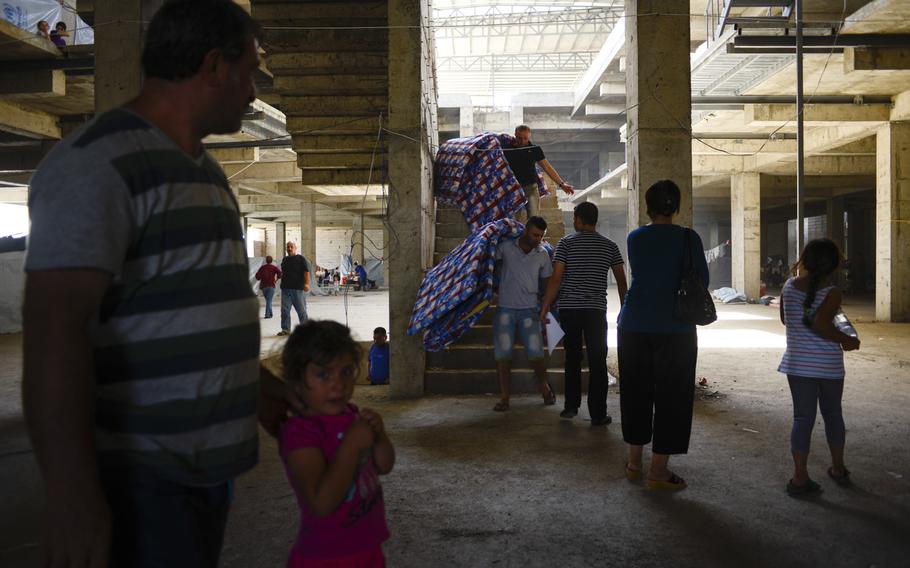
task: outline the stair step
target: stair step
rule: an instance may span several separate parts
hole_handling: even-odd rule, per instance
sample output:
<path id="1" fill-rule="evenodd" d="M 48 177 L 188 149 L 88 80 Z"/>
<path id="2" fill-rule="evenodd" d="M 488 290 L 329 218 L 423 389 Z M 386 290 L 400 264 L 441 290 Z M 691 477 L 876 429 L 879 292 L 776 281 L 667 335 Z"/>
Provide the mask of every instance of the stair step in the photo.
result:
<path id="1" fill-rule="evenodd" d="M 264 34 L 263 49 L 268 53 L 331 53 L 382 52 L 388 50 L 388 30 L 381 27 L 374 29 L 367 29 L 355 30 L 338 28 L 334 29 L 277 29 L 265 30 Z"/>
<path id="2" fill-rule="evenodd" d="M 436 223 L 451 223 L 453 224 L 462 223 L 468 226 L 460 209 L 450 206 L 437 206 L 436 213 Z"/>
<path id="3" fill-rule="evenodd" d="M 434 245 L 436 251 L 443 251 L 448 252 L 456 248 L 465 242 L 466 237 L 442 237 L 437 234 Z"/>
<path id="4" fill-rule="evenodd" d="M 300 75 L 346 73 L 357 73 L 364 69 L 375 70 L 384 70 L 380 75 L 387 76 L 388 60 L 386 49 L 373 52 L 348 52 L 342 53 L 324 52 L 314 53 L 305 51 L 285 53 L 279 53 L 267 52 L 266 59 L 267 68 L 276 75 Z"/>
<path id="5" fill-rule="evenodd" d="M 287 3 L 251 2 L 251 14 L 262 26 L 273 25 L 286 25 L 288 21 L 295 22 L 301 25 L 315 26 L 314 20 L 331 19 L 336 19 L 348 21 L 353 20 L 359 22 L 355 25 L 362 25 L 358 20 L 365 19 L 383 19 L 387 25 L 388 9 L 386 1 L 371 1 L 361 0 L 357 2 L 330 2 L 320 1 Z M 344 25 L 354 25 L 349 23 Z"/>
<path id="6" fill-rule="evenodd" d="M 470 235 L 470 231 L 466 223 L 462 222 L 463 223 L 436 223 L 435 232 L 436 237 L 449 238 L 459 237 L 460 238 L 465 239 Z"/>

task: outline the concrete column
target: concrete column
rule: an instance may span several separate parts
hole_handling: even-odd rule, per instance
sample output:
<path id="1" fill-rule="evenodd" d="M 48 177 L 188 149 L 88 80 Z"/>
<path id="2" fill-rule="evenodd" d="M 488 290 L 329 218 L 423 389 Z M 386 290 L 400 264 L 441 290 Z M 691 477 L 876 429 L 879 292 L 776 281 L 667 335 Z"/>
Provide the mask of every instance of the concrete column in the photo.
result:
<path id="1" fill-rule="evenodd" d="M 95 40 L 95 74 L 94 85 L 95 111 L 99 113 L 121 105 L 138 95 L 142 83 L 141 60 L 142 41 L 148 24 L 159 7 L 163 4 L 163 0 L 94 0 Z"/>
<path id="2" fill-rule="evenodd" d="M 273 255 L 274 259 L 279 260 L 285 256 L 286 256 L 286 245 L 287 241 L 286 226 L 285 222 L 277 222 L 275 225 L 275 231 L 276 235 L 275 240 L 275 254 Z"/>
<path id="3" fill-rule="evenodd" d="M 363 217 L 359 214 L 355 214 L 353 217 L 352 232 L 352 239 L 353 245 L 352 256 L 352 260 L 362 264 L 364 261 L 364 234 Z"/>
<path id="4" fill-rule="evenodd" d="M 474 113 L 473 106 L 462 106 L 459 110 L 459 137 L 469 137 L 476 134 L 474 124 Z"/>
<path id="5" fill-rule="evenodd" d="M 910 265 L 907 261 L 910 256 L 910 121 L 904 122 L 892 122 L 879 128 L 877 135 L 876 162 L 876 272 L 875 298 L 876 306 L 876 321 L 910 322 Z"/>
<path id="6" fill-rule="evenodd" d="M 252 245 L 249 241 L 249 220 L 247 216 L 242 216 L 242 225 L 243 237 L 245 248 L 247 252 L 247 256 L 250 256 L 250 253 Z"/>
<path id="7" fill-rule="evenodd" d="M 761 267 L 760 174 L 748 172 L 731 176 L 731 234 L 732 272 L 732 285 L 736 290 L 744 292 L 748 298 L 760 298 Z"/>
<path id="8" fill-rule="evenodd" d="M 709 231 L 708 240 L 707 244 L 708 248 L 713 248 L 717 247 L 720 243 L 719 234 L 719 223 L 715 222 L 709 226 Z"/>
<path id="9" fill-rule="evenodd" d="M 514 105 L 510 108 L 509 115 L 509 120 L 510 124 L 509 133 L 513 133 L 515 128 L 520 125 L 524 124 L 524 106 L 518 106 Z M 532 129 L 532 141 L 533 139 L 533 125 L 529 125 Z"/>
<path id="10" fill-rule="evenodd" d="M 389 285 L 390 269 L 390 264 L 389 259 L 391 248 L 390 232 L 387 228 L 383 228 L 383 250 L 382 254 L 383 260 L 383 280 L 386 287 Z"/>
<path id="11" fill-rule="evenodd" d="M 316 205 L 312 196 L 305 196 L 301 202 L 301 225 L 299 251 L 311 266 L 311 270 L 315 271 L 316 257 Z"/>
<path id="12" fill-rule="evenodd" d="M 827 214 L 827 237 L 836 243 L 842 253 L 845 249 L 844 236 L 844 197 L 835 197 L 828 200 L 826 204 Z"/>
<path id="13" fill-rule="evenodd" d="M 692 186 L 691 141 L 688 131 L 691 125 L 690 65 L 689 0 L 625 0 L 626 64 L 627 112 L 627 136 L 629 207 L 629 231 L 649 222 L 646 212 L 645 193 L 649 186 L 660 179 L 671 179 L 680 187 L 682 195 L 681 207 L 677 223 L 684 226 L 692 226 Z"/>
<path id="14" fill-rule="evenodd" d="M 610 154 L 609 152 L 599 152 L 598 159 L 598 171 L 599 177 L 602 177 L 611 171 Z"/>
<path id="15" fill-rule="evenodd" d="M 428 143 L 424 143 L 435 130 L 436 102 L 432 94 L 433 76 L 427 64 L 431 59 L 430 46 L 423 42 L 420 26 L 429 16 L 428 0 L 388 0 L 389 27 L 389 129 L 422 141 L 418 144 L 399 136 L 389 136 L 388 157 L 389 176 L 398 202 L 389 212 L 389 222 L 396 228 L 399 238 L 391 252 L 389 306 L 390 312 L 391 374 L 390 395 L 397 398 L 422 396 L 424 389 L 425 353 L 420 336 L 407 336 L 407 328 L 418 290 L 431 257 L 432 225 L 428 214 L 433 211 L 431 186 L 432 154 Z"/>

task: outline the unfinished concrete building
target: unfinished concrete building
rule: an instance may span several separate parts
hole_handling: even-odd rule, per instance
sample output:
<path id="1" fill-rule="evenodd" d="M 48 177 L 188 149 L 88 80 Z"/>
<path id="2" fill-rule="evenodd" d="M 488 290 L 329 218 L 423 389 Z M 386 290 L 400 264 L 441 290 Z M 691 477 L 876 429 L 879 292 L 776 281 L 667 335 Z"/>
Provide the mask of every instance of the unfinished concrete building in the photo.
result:
<path id="1" fill-rule="evenodd" d="M 800 58 L 795 37 L 797 0 L 335 0 L 329 1 L 237 0 L 265 28 L 257 97 L 238 134 L 206 138 L 207 149 L 221 164 L 240 205 L 249 257 L 284 256 L 284 242 L 294 240 L 311 263 L 328 269 L 358 260 L 379 273 L 380 291 L 315 298 L 315 314 L 348 323 L 363 342 L 382 324 L 391 336 L 391 384 L 365 393 L 365 402 L 385 411 L 402 460 L 386 487 L 393 537 L 386 550 L 390 565 L 415 566 L 687 565 L 905 565 L 910 498 L 908 344 L 910 303 L 910 0 L 802 0 Z M 551 244 L 572 229 L 572 209 L 585 200 L 599 206 L 599 230 L 625 250 L 626 234 L 646 222 L 644 191 L 658 179 L 674 179 L 684 193 L 679 223 L 696 229 L 708 250 L 713 288 L 727 286 L 745 294 L 751 305 L 721 308 L 721 322 L 702 331 L 699 373 L 709 386 L 695 407 L 700 434 L 686 467 L 704 488 L 675 501 L 624 493 L 622 435 L 576 434 L 530 403 L 505 422 L 487 412 L 496 385 L 489 316 L 443 352 L 430 353 L 406 330 L 424 274 L 470 233 L 459 211 L 433 200 L 433 162 L 441 142 L 487 131 L 508 133 L 526 123 L 556 169 L 577 191 L 543 199 Z M 94 29 L 92 39 L 60 49 L 34 33 L 27 11 L 42 0 L 10 0 L 0 23 L 0 205 L 24 206 L 31 176 L 50 147 L 96 113 L 124 103 L 139 91 L 142 26 L 162 3 L 158 0 L 65 0 L 62 18 Z M 787 471 L 788 396 L 774 378 L 783 340 L 775 309 L 750 303 L 777 294 L 803 243 L 823 235 L 836 241 L 848 261 L 839 275 L 846 305 L 870 349 L 849 362 L 848 374 L 867 381 L 871 392 L 854 390 L 855 461 L 859 490 L 808 509 L 778 495 Z M 0 478 L 8 489 L 0 564 L 29 566 L 36 562 L 37 511 L 42 501 L 19 407 L 22 247 L 0 238 L 4 288 L 0 313 L 0 391 L 2 395 Z M 265 441 L 261 466 L 238 483 L 238 500 L 222 558 L 224 566 L 271 566 L 283 563 L 296 520 L 279 461 Z M 0 209 L 0 236 L 24 237 L 22 210 Z M 535 393 L 528 360 L 519 354 L 513 374 L 514 393 Z M 551 379 L 561 393 L 564 356 L 561 348 L 547 356 Z M 263 357 L 280 346 L 263 323 Z M 803 96 L 797 111 L 797 67 L 801 67 Z"/>

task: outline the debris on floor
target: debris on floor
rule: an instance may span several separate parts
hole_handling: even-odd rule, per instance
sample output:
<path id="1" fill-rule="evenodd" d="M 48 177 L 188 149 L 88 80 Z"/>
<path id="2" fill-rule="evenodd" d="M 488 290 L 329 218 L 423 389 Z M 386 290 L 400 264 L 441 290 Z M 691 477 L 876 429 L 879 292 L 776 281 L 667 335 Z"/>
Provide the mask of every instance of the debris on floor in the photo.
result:
<path id="1" fill-rule="evenodd" d="M 722 398 L 723 396 L 718 389 L 710 388 L 708 379 L 706 377 L 702 377 L 697 380 L 696 387 L 696 394 L 699 400 L 703 400 L 707 401 L 716 400 Z"/>

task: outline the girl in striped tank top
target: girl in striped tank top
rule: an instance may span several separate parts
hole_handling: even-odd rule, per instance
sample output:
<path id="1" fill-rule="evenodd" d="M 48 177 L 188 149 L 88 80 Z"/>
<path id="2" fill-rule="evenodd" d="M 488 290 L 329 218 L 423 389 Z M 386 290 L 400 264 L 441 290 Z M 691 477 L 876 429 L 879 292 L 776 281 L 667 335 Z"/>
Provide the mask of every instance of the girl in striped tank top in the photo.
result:
<path id="1" fill-rule="evenodd" d="M 787 494 L 798 495 L 820 491 L 820 485 L 808 476 L 807 465 L 811 434 L 815 422 L 817 406 L 821 408 L 832 464 L 826 472 L 838 484 L 849 484 L 849 472 L 844 465 L 845 428 L 841 408 L 844 379 L 843 351 L 857 350 L 860 345 L 858 338 L 844 334 L 834 326 L 834 318 L 841 305 L 841 291 L 832 284 L 833 275 L 841 263 L 842 257 L 837 245 L 829 239 L 816 239 L 806 245 L 794 270 L 802 269 L 803 275 L 789 279 L 783 287 L 780 308 L 781 322 L 786 326 L 787 348 L 777 371 L 787 374 L 793 401 L 794 419 L 791 434 L 791 449 L 794 461 L 794 475 L 787 485 Z"/>

